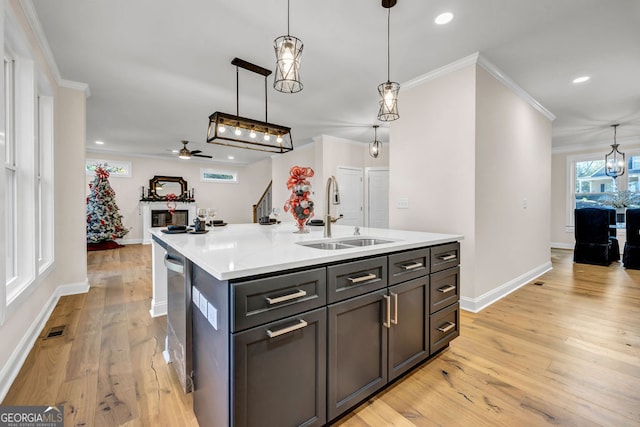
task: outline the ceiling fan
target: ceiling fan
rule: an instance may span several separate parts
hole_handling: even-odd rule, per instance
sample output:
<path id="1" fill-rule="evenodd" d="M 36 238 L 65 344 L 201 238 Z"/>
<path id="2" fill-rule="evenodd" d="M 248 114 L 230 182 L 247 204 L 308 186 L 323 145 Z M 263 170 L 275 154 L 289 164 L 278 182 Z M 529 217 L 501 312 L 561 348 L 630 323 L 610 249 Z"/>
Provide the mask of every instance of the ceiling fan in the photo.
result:
<path id="1" fill-rule="evenodd" d="M 212 158 L 212 156 L 203 154 L 199 154 L 203 151 L 199 150 L 195 150 L 191 151 L 186 147 L 189 142 L 189 141 L 184 140 L 182 141 L 183 147 L 179 152 L 179 156 L 177 156 L 181 159 L 190 159 L 192 156 L 197 157 L 208 158 Z"/>

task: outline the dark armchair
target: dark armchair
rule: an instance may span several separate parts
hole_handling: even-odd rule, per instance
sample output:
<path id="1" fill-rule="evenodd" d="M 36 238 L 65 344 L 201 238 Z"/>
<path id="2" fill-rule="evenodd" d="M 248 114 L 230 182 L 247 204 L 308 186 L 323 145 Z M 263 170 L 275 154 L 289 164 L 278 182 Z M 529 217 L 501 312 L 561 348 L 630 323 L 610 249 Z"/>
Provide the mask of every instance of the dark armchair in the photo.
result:
<path id="1" fill-rule="evenodd" d="M 627 209 L 626 214 L 626 240 L 623 257 L 623 261 L 625 268 L 636 269 L 640 269 L 640 209 Z"/>
<path id="2" fill-rule="evenodd" d="M 609 265 L 611 262 L 620 260 L 619 245 L 617 239 L 611 236 L 611 213 L 609 209 L 593 208 L 582 208 L 574 210 L 575 220 L 575 233 L 574 262 L 581 263 L 604 265 Z"/>

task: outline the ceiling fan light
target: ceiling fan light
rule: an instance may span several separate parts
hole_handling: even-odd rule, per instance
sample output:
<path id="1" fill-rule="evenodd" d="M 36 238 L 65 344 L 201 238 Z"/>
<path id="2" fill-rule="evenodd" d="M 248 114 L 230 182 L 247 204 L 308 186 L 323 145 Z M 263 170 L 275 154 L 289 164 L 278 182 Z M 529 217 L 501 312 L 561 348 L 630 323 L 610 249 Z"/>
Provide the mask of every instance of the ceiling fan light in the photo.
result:
<path id="1" fill-rule="evenodd" d="M 182 149 L 180 149 L 178 158 L 188 160 L 191 158 L 191 154 L 189 150 L 185 148 Z"/>

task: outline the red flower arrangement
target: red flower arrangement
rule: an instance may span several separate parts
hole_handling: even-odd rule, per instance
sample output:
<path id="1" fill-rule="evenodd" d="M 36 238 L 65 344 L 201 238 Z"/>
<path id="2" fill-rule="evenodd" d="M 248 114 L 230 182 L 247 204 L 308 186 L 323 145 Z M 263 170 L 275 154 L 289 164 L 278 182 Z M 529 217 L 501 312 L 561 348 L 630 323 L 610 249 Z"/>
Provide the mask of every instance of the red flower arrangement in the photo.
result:
<path id="1" fill-rule="evenodd" d="M 285 203 L 284 206 L 285 213 L 291 211 L 292 215 L 298 224 L 298 232 L 302 233 L 307 232 L 305 225 L 306 221 L 313 216 L 314 204 L 309 198 L 311 190 L 311 183 L 306 179 L 314 176 L 314 172 L 312 168 L 306 167 L 293 166 L 290 170 L 290 176 L 287 182 L 287 188 L 293 191 L 290 197 Z"/>

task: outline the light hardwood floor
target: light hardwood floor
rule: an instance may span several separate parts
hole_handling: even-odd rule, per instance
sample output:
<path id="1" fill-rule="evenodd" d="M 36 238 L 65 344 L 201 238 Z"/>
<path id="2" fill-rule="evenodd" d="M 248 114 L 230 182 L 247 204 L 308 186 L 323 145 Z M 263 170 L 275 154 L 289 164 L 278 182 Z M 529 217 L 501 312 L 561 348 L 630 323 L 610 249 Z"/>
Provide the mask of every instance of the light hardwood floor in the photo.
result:
<path id="1" fill-rule="evenodd" d="M 543 285 L 529 284 L 477 314 L 462 312 L 461 335 L 439 356 L 405 377 L 337 423 L 340 427 L 425 426 L 640 426 L 640 271 L 625 270 L 619 263 L 604 267 L 571 263 L 571 251 L 551 252 L 554 269 L 538 279 Z M 166 327 L 166 318 L 151 319 L 149 314 L 151 287 L 150 246 L 131 245 L 121 249 L 88 253 L 90 288 L 89 294 L 62 297 L 42 334 L 52 326 L 67 324 L 68 328 L 64 336 L 37 342 L 3 404 L 41 405 L 64 404 L 67 426 L 196 426 L 190 395 L 184 395 L 170 366 L 165 364 L 161 354 Z"/>

